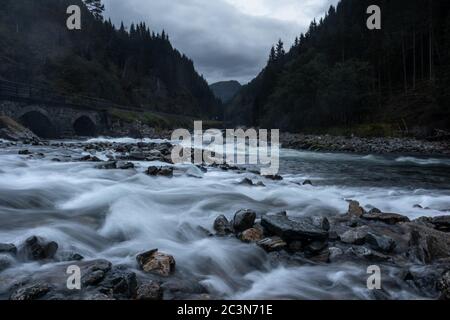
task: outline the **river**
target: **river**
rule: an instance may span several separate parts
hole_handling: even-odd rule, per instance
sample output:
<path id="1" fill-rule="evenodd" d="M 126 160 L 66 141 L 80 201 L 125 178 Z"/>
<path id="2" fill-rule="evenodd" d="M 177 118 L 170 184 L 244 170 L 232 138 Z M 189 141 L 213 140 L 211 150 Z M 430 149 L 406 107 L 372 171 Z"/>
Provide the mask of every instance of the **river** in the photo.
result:
<path id="1" fill-rule="evenodd" d="M 0 149 L 0 243 L 13 243 L 19 246 L 28 236 L 37 235 L 56 241 L 60 251 L 76 251 L 87 259 L 105 258 L 115 264 L 124 264 L 136 269 L 136 253 L 155 248 L 173 255 L 176 260 L 178 273 L 189 279 L 196 279 L 214 297 L 228 299 L 371 299 L 366 287 L 367 267 L 353 264 L 293 266 L 273 263 L 264 251 L 255 245 L 245 244 L 234 238 L 205 237 L 197 227 L 200 226 L 211 231 L 215 218 L 223 213 L 230 219 L 238 209 L 249 208 L 260 214 L 287 211 L 290 216 L 315 215 L 333 215 L 345 213 L 348 207 L 347 199 L 355 199 L 367 208 L 376 207 L 385 212 L 394 212 L 411 217 L 447 215 L 450 211 L 450 159 L 392 155 L 388 156 L 306 152 L 282 149 L 280 155 L 280 174 L 284 177 L 284 181 L 270 181 L 249 172 L 241 173 L 210 168 L 206 174 L 192 167 L 186 175 L 186 165 L 180 167 L 173 179 L 149 177 L 143 173 L 152 162 L 136 161 L 136 170 L 99 170 L 94 163 L 73 161 L 86 153 L 74 140 L 74 147 L 44 146 L 26 147 L 36 156 L 17 155 L 22 146 L 8 146 Z M 0 297 L 5 295 L 11 284 L 38 272 L 50 272 L 57 262 L 15 262 L 13 267 L 0 272 Z M 406 299 L 421 298 L 421 294 L 398 281 L 394 270 L 386 272 L 386 287 L 394 299 Z M 238 184 L 245 177 L 264 182 L 267 187 L 251 187 Z M 134 143 L 133 139 L 105 139 L 111 141 Z M 301 184 L 305 179 L 312 180 L 313 186 Z M 98 152 L 97 157 L 107 160 L 104 152 Z M 90 139 L 85 144 L 106 140 Z M 60 163 L 51 160 L 60 157 Z"/>

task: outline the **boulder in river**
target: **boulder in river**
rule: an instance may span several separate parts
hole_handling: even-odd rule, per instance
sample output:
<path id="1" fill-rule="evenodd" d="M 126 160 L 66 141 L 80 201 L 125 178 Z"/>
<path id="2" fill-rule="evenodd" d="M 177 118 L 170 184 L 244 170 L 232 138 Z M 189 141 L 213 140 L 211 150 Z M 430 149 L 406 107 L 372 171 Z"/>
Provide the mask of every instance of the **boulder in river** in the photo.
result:
<path id="1" fill-rule="evenodd" d="M 175 265 L 176 265 L 174 257 L 172 256 L 158 251 L 158 248 L 141 254 L 139 254 L 136 258 L 139 266 L 144 272 L 157 274 L 166 277 L 170 276 L 175 270 Z"/>
<path id="2" fill-rule="evenodd" d="M 390 257 L 376 251 L 363 246 L 353 246 L 346 250 L 345 255 L 350 256 L 348 255 L 352 255 L 365 260 L 372 262 L 384 262 L 390 260 Z"/>
<path id="3" fill-rule="evenodd" d="M 270 233 L 276 235 L 280 237 L 287 242 L 296 241 L 305 241 L 324 240 L 328 239 L 328 232 L 312 224 L 311 220 L 307 218 L 299 218 L 293 219 L 283 216 L 277 216 L 263 216 L 262 218 L 261 225 Z"/>
<path id="4" fill-rule="evenodd" d="M 107 273 L 111 270 L 112 266 L 111 262 L 104 260 L 96 260 L 87 262 L 82 273 L 82 277 L 81 281 L 84 286 L 93 286 L 97 285 L 104 280 Z"/>
<path id="5" fill-rule="evenodd" d="M 270 180 L 278 181 L 282 181 L 283 179 L 283 177 L 279 175 L 267 175 L 263 176 L 263 177 Z"/>
<path id="6" fill-rule="evenodd" d="M 6 253 L 15 255 L 17 253 L 17 249 L 15 245 L 13 244 L 4 244 L 0 243 L 0 253 Z"/>
<path id="7" fill-rule="evenodd" d="M 256 218 L 256 214 L 254 211 L 250 210 L 241 210 L 237 212 L 236 212 L 234 216 L 233 223 L 233 228 L 236 233 L 239 233 L 251 228 L 252 228 L 255 222 Z"/>
<path id="8" fill-rule="evenodd" d="M 441 259 L 450 259 L 450 234 L 448 233 L 439 231 L 417 223 L 404 223 L 402 226 L 409 235 L 409 244 L 408 256 L 413 260 L 426 264 L 430 264 Z"/>
<path id="9" fill-rule="evenodd" d="M 102 162 L 102 160 L 95 156 L 90 155 L 86 155 L 79 159 L 79 161 L 86 162 Z"/>
<path id="10" fill-rule="evenodd" d="M 45 296 L 52 288 L 47 284 L 42 282 L 35 282 L 33 283 L 27 284 L 19 286 L 14 290 L 10 296 L 10 300 L 27 301 L 32 300 L 36 300 Z"/>
<path id="11" fill-rule="evenodd" d="M 160 167 L 152 166 L 147 169 L 147 175 L 152 176 L 157 176 L 172 177 L 173 175 L 173 168 L 171 167 Z"/>
<path id="12" fill-rule="evenodd" d="M 258 246 L 259 246 L 267 252 L 274 252 L 286 249 L 287 245 L 287 243 L 283 241 L 280 237 L 272 237 L 266 238 L 257 242 Z"/>
<path id="13" fill-rule="evenodd" d="M 20 155 L 31 155 L 32 153 L 27 149 L 22 149 L 24 150 L 19 150 L 18 153 Z"/>
<path id="14" fill-rule="evenodd" d="M 360 228 L 348 230 L 340 236 L 340 238 L 343 243 L 350 244 L 361 245 L 365 243 L 367 234 L 368 234 L 368 228 L 366 227 L 360 227 Z"/>
<path id="15" fill-rule="evenodd" d="M 239 234 L 239 239 L 244 242 L 248 243 L 252 243 L 257 242 L 263 239 L 263 230 L 260 228 L 251 228 L 249 229 L 248 229 Z"/>
<path id="16" fill-rule="evenodd" d="M 399 214 L 391 213 L 365 213 L 360 217 L 366 220 L 383 222 L 387 224 L 394 225 L 398 223 L 406 222 L 410 221 L 408 217 Z"/>
<path id="17" fill-rule="evenodd" d="M 262 181 L 254 182 L 250 179 L 248 178 L 244 178 L 243 180 L 239 182 L 239 185 L 253 186 L 260 187 L 265 187 L 265 185 Z"/>
<path id="18" fill-rule="evenodd" d="M 321 216 L 314 216 L 310 218 L 313 225 L 314 225 L 326 231 L 329 231 L 330 229 L 330 223 L 328 219 L 328 218 Z"/>
<path id="19" fill-rule="evenodd" d="M 1 272 L 6 269 L 10 267 L 14 262 L 14 261 L 10 255 L 2 254 L 0 254 L 0 272 Z"/>
<path id="20" fill-rule="evenodd" d="M 127 170 L 134 169 L 135 167 L 135 166 L 132 162 L 128 162 L 121 161 L 117 162 L 117 169 L 123 170 Z"/>
<path id="21" fill-rule="evenodd" d="M 28 238 L 19 250 L 19 256 L 26 259 L 33 260 L 39 260 L 52 259 L 56 253 L 58 249 L 58 244 L 53 241 L 49 241 L 43 238 L 34 236 Z"/>
<path id="22" fill-rule="evenodd" d="M 154 281 L 151 281 L 140 285 L 137 290 L 136 299 L 139 300 L 153 301 L 162 300 L 163 296 L 163 289 L 162 289 L 160 284 Z"/>
<path id="23" fill-rule="evenodd" d="M 387 236 L 382 235 L 378 235 L 369 232 L 366 236 L 365 239 L 366 243 L 370 246 L 371 249 L 379 251 L 385 253 L 389 253 L 393 251 L 396 245 L 394 240 L 391 238 Z"/>
<path id="24" fill-rule="evenodd" d="M 120 299 L 130 299 L 136 295 L 137 287 L 137 280 L 135 272 L 130 271 L 124 266 L 114 266 L 105 276 L 101 283 L 101 287 L 104 292 L 106 290 L 112 293 L 115 298 Z"/>
<path id="25" fill-rule="evenodd" d="M 214 222 L 214 229 L 217 233 L 217 235 L 222 236 L 230 234 L 233 232 L 231 223 L 228 220 L 224 215 L 220 215 L 222 216 L 217 217 L 215 221 Z"/>
<path id="26" fill-rule="evenodd" d="M 96 167 L 98 169 L 110 170 L 117 169 L 117 162 L 115 161 L 107 161 L 103 162 Z"/>
<path id="27" fill-rule="evenodd" d="M 365 210 L 361 207 L 359 202 L 355 201 L 350 201 L 349 204 L 348 215 L 357 217 L 361 217 L 365 212 Z"/>
<path id="28" fill-rule="evenodd" d="M 448 215 L 444 216 L 432 217 L 431 222 L 437 230 L 445 232 L 450 232 L 450 215 Z"/>

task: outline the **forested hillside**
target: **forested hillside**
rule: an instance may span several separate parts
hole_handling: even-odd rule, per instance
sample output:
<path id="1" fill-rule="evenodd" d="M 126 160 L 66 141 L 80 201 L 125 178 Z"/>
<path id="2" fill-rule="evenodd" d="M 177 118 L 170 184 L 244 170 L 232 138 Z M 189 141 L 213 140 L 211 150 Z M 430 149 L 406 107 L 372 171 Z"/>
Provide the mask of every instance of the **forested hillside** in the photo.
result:
<path id="1" fill-rule="evenodd" d="M 295 132 L 359 133 L 372 135 L 403 134 L 429 135 L 436 129 L 449 129 L 450 122 L 450 2 L 443 0 L 343 0 L 335 7 L 331 7 L 324 18 L 311 23 L 309 30 L 297 38 L 292 48 L 286 52 L 281 41 L 272 49 L 267 66 L 250 84 L 244 87 L 228 108 L 226 119 L 241 124 L 279 128 Z M 380 5 L 382 14 L 382 30 L 369 30 L 366 25 L 368 6 L 374 4 Z"/>
<path id="2" fill-rule="evenodd" d="M 241 84 L 237 81 L 221 81 L 223 82 L 218 82 L 211 85 L 210 86 L 211 89 L 217 98 L 219 98 L 223 103 L 227 103 L 230 102 L 241 88 Z"/>
<path id="3" fill-rule="evenodd" d="M 150 110 L 206 117 L 215 117 L 219 109 L 220 102 L 214 96 L 203 77 L 198 75 L 191 60 L 172 47 L 169 37 L 164 31 L 152 30 L 142 22 L 127 28 L 123 26 L 115 26 L 101 17 L 101 6 L 94 6 L 100 1 L 90 1 L 90 10 L 79 0 L 2 0 L 0 7 L 0 79 L 29 83 L 48 87 L 62 92 L 108 99 L 118 104 L 137 106 Z M 82 29 L 70 31 L 66 28 L 67 7 L 74 4 L 82 7 Z"/>

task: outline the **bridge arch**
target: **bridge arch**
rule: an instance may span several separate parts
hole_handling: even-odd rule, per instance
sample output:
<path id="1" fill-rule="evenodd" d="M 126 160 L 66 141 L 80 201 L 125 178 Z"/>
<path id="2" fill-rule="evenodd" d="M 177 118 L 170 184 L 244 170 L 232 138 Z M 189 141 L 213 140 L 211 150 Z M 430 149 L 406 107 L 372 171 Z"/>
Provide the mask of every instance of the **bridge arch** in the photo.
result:
<path id="1" fill-rule="evenodd" d="M 74 121 L 73 122 L 73 127 L 74 131 L 77 136 L 81 136 L 92 137 L 96 135 L 98 130 L 95 119 L 88 115 L 82 114 L 76 116 Z"/>
<path id="2" fill-rule="evenodd" d="M 57 138 L 57 130 L 50 117 L 46 111 L 41 108 L 37 107 L 27 107 L 22 110 L 19 115 L 18 118 L 19 123 L 29 129 L 38 136 L 45 139 Z"/>

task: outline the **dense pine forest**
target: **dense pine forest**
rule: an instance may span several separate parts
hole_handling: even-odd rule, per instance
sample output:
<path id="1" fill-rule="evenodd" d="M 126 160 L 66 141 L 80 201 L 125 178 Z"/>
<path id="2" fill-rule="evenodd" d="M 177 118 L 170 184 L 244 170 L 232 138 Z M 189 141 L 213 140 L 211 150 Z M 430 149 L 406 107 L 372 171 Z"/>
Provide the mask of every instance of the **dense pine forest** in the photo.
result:
<path id="1" fill-rule="evenodd" d="M 449 129 L 450 122 L 450 2 L 443 0 L 342 0 L 336 7 L 332 6 L 323 18 L 312 22 L 307 33 L 299 35 L 291 49 L 286 51 L 282 40 L 271 49 L 267 65 L 257 78 L 245 86 L 229 107 L 226 120 L 239 124 L 279 128 L 293 132 L 319 132 L 373 135 L 410 134 L 428 136 L 438 129 Z M 382 30 L 368 30 L 366 23 L 369 16 L 366 11 L 369 6 L 375 4 L 381 6 Z"/>
<path id="2" fill-rule="evenodd" d="M 103 6 L 99 0 L 44 0 L 2 0 L 0 8 L 0 79 L 33 84 L 47 87 L 60 92 L 108 99 L 117 104 L 137 106 L 150 110 L 211 118 L 216 116 L 220 103 L 210 90 L 206 81 L 195 71 L 193 61 L 172 47 L 169 37 L 166 32 L 153 30 L 144 23 L 134 24 L 127 28 L 123 25 L 117 26 L 102 17 Z M 66 12 L 69 5 L 79 5 L 82 9 L 81 19 L 82 25 L 81 30 L 67 30 L 66 21 L 69 16 Z"/>

